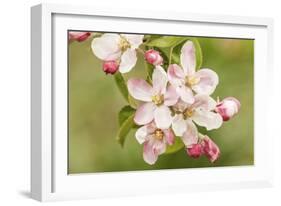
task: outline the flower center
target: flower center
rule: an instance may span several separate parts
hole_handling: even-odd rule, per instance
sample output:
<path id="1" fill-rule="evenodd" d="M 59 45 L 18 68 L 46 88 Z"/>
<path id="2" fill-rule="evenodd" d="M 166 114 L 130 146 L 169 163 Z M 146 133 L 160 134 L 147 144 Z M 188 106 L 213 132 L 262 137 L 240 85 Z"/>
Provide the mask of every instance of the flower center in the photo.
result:
<path id="1" fill-rule="evenodd" d="M 155 105 L 159 106 L 160 105 L 164 102 L 164 96 L 162 95 L 155 95 L 153 96 L 152 97 L 152 101 Z"/>
<path id="2" fill-rule="evenodd" d="M 197 84 L 198 82 L 199 84 L 200 78 L 199 77 L 191 76 L 186 76 L 185 79 L 186 86 L 189 86 L 190 87 Z"/>
<path id="3" fill-rule="evenodd" d="M 193 113 L 193 110 L 191 108 L 187 108 L 183 113 L 184 116 L 186 120 L 186 118 L 188 118 L 192 117 Z"/>
<path id="4" fill-rule="evenodd" d="M 126 38 L 121 36 L 120 41 L 119 39 L 119 44 L 118 45 L 121 51 L 123 52 L 127 50 L 127 49 L 131 47 L 131 46 L 127 39 Z"/>
<path id="5" fill-rule="evenodd" d="M 164 134 L 162 130 L 160 129 L 156 129 L 154 133 L 154 137 L 158 140 L 162 140 L 164 136 Z"/>

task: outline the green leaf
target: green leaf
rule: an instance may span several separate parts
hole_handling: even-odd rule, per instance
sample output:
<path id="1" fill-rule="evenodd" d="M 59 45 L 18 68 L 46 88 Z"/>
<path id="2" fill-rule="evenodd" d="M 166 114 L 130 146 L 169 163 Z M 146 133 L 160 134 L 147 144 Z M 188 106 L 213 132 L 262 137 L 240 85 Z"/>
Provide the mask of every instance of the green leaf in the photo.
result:
<path id="1" fill-rule="evenodd" d="M 173 145 L 168 145 L 166 149 L 166 152 L 163 154 L 171 154 L 177 152 L 184 147 L 184 143 L 182 141 L 180 137 L 176 137 L 175 141 Z"/>
<path id="2" fill-rule="evenodd" d="M 200 69 L 202 65 L 203 58 L 202 54 L 202 50 L 199 41 L 194 37 L 187 37 L 186 41 L 187 40 L 189 40 L 193 42 L 195 48 L 196 62 L 196 70 Z M 172 63 L 175 63 L 180 65 L 180 55 L 182 46 L 187 42 L 185 41 L 183 42 L 182 42 L 175 47 L 172 54 Z"/>
<path id="3" fill-rule="evenodd" d="M 135 124 L 133 118 L 134 120 L 134 114 L 130 115 L 125 121 L 124 120 L 117 134 L 117 140 L 121 145 L 123 147 L 125 140 L 127 136 L 130 131 L 134 126 Z"/>
<path id="4" fill-rule="evenodd" d="M 119 127 L 120 125 L 121 127 L 124 122 L 126 120 L 132 115 L 134 114 L 136 110 L 130 106 L 128 105 L 125 106 L 119 111 L 118 118 Z"/>
<path id="5" fill-rule="evenodd" d="M 128 97 L 129 93 L 128 95 L 128 91 L 127 86 L 125 80 L 120 72 L 119 72 L 115 74 L 114 75 L 115 81 L 119 90 L 124 98 L 125 98 L 126 101 L 129 102 Z"/>
<path id="6" fill-rule="evenodd" d="M 175 46 L 185 40 L 188 37 L 174 36 L 160 36 L 162 37 L 152 39 L 152 40 L 147 43 L 146 45 L 149 46 L 163 48 Z"/>

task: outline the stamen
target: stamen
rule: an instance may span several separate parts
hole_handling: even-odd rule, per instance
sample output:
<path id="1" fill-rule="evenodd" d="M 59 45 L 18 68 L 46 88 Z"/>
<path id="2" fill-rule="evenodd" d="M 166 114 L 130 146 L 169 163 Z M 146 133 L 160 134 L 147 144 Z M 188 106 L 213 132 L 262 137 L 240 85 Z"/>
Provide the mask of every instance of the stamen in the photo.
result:
<path id="1" fill-rule="evenodd" d="M 164 134 L 162 130 L 160 129 L 156 129 L 154 133 L 154 137 L 158 140 L 162 140 L 164 136 Z"/>
<path id="2" fill-rule="evenodd" d="M 163 104 L 164 100 L 164 96 L 162 95 L 155 95 L 153 96 L 152 97 L 152 102 L 158 106 L 162 104 Z"/>
<path id="3" fill-rule="evenodd" d="M 130 43 L 128 41 L 125 37 L 121 36 L 120 40 L 119 41 L 119 45 L 118 45 L 121 51 L 123 52 L 127 50 L 127 49 L 131 47 Z"/>
<path id="4" fill-rule="evenodd" d="M 183 114 L 185 118 L 189 118 L 192 117 L 193 113 L 193 110 L 191 108 L 187 108 L 184 112 Z"/>
<path id="5" fill-rule="evenodd" d="M 195 85 L 199 83 L 200 79 L 199 77 L 191 76 L 187 76 L 186 75 L 185 80 L 186 85 L 190 87 Z"/>

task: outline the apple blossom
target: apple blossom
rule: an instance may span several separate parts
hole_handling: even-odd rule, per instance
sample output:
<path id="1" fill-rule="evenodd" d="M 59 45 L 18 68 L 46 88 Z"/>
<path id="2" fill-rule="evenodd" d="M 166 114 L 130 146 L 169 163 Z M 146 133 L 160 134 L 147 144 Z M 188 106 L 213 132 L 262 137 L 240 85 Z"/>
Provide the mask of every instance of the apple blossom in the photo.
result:
<path id="1" fill-rule="evenodd" d="M 168 77 L 169 81 L 176 89 L 182 100 L 188 103 L 193 103 L 194 99 L 192 90 L 199 94 L 204 94 L 209 95 L 213 93 L 219 81 L 217 74 L 213 71 L 205 68 L 200 70 L 196 72 L 196 61 L 195 48 L 192 41 L 187 41 L 183 46 L 181 50 L 180 58 L 181 62 L 181 68 L 179 65 L 175 64 L 170 65 L 168 69 Z"/>
<path id="2" fill-rule="evenodd" d="M 153 86 L 152 86 L 142 79 L 138 79 L 134 78 L 128 80 L 127 84 L 130 95 L 134 98 L 143 102 L 137 109 L 134 119 L 135 123 L 139 125 L 144 125 L 149 123 L 154 120 L 158 128 L 165 129 L 169 128 L 172 122 L 172 116 L 171 111 L 168 107 L 175 104 L 178 100 L 178 96 L 174 88 L 170 84 L 167 88 L 167 74 L 161 66 L 156 66 L 153 72 L 152 76 L 152 80 Z"/>
<path id="3" fill-rule="evenodd" d="M 241 105 L 240 104 L 239 100 L 233 97 L 227 97 L 217 104 L 215 111 L 221 115 L 224 121 L 228 121 L 230 119 L 238 113 Z"/>
<path id="4" fill-rule="evenodd" d="M 218 146 L 207 136 L 205 134 L 205 137 L 203 139 L 201 145 L 202 143 L 204 153 L 207 157 L 212 163 L 214 162 L 219 158 L 220 154 L 220 150 Z"/>
<path id="5" fill-rule="evenodd" d="M 118 70 L 119 65 L 118 65 L 116 61 L 107 61 L 103 62 L 103 71 L 107 74 L 113 74 L 117 72 Z"/>
<path id="6" fill-rule="evenodd" d="M 94 54 L 100 59 L 104 61 L 112 61 L 112 60 L 120 62 L 119 65 L 119 71 L 122 73 L 126 73 L 130 71 L 135 65 L 137 61 L 137 58 L 136 49 L 142 44 L 144 35 L 126 34 L 121 34 L 105 33 L 107 34 L 103 34 L 101 37 L 95 38 L 93 39 L 91 47 Z"/>
<path id="7" fill-rule="evenodd" d="M 69 32 L 69 40 L 72 41 L 76 41 L 81 42 L 86 40 L 91 34 L 90 32 Z"/>
<path id="8" fill-rule="evenodd" d="M 146 162 L 151 165 L 155 163 L 157 160 L 159 155 L 164 153 L 166 150 L 166 145 L 172 145 L 174 142 L 175 137 L 174 134 L 171 129 L 163 129 L 157 128 L 155 123 L 153 122 L 143 126 L 138 129 L 135 135 L 137 140 L 140 144 L 143 144 L 143 157 L 145 161 Z"/>
<path id="9" fill-rule="evenodd" d="M 151 49 L 145 52 L 145 58 L 147 62 L 156 66 L 158 65 L 162 65 L 163 61 L 163 59 L 161 55 L 160 55 L 158 51 Z"/>
<path id="10" fill-rule="evenodd" d="M 173 118 L 172 125 L 173 130 L 176 136 L 180 136 L 186 146 L 186 147 L 190 147 L 192 144 L 196 144 L 198 141 L 198 131 L 194 121 L 197 125 L 205 127 L 207 130 L 218 129 L 222 124 L 222 117 L 218 114 L 213 111 L 216 106 L 216 102 L 211 97 L 207 95 L 198 94 L 194 96 L 194 100 L 195 99 L 193 104 L 189 104 L 185 102 L 180 100 L 177 104 L 173 106 L 173 110 L 175 114 Z"/>

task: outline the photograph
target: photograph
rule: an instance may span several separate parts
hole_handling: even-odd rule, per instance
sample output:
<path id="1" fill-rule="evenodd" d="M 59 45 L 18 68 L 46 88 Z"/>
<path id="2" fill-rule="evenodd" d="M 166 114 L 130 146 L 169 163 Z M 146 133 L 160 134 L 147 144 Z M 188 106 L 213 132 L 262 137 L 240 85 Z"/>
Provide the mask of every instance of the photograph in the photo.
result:
<path id="1" fill-rule="evenodd" d="M 160 34 L 95 31 L 68 30 L 66 34 L 68 43 L 67 50 L 67 79 L 68 163 L 68 174 L 96 173 L 176 169 L 249 166 L 254 165 L 254 49 L 255 39 L 199 36 L 185 36 Z"/>

